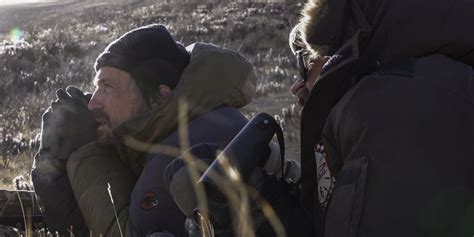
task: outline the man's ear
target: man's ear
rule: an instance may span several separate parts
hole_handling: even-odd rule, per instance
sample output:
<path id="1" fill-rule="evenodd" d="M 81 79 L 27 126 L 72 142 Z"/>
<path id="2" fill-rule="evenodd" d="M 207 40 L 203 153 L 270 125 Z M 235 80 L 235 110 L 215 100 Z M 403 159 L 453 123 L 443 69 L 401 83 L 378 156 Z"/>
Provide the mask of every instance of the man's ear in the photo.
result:
<path id="1" fill-rule="evenodd" d="M 160 94 L 162 98 L 165 98 L 169 96 L 170 94 L 171 96 L 171 90 L 169 86 L 165 85 L 160 85 L 159 88 Z"/>
<path id="2" fill-rule="evenodd" d="M 158 107 L 162 103 L 164 99 L 170 96 L 171 96 L 172 92 L 169 86 L 163 85 L 159 85 L 160 96 L 155 96 L 157 97 L 150 98 L 149 103 L 152 109 Z"/>

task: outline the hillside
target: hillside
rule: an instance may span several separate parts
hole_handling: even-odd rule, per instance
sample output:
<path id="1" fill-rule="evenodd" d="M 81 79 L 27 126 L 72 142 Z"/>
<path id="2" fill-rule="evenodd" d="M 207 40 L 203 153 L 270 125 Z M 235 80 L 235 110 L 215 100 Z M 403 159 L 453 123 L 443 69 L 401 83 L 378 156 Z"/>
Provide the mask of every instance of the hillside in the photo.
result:
<path id="1" fill-rule="evenodd" d="M 24 141 L 22 148 L 12 155 L 6 155 L 3 148 L 0 163 L 0 188 L 12 188 L 11 181 L 14 176 L 23 175 L 27 180 L 32 159 L 37 143 L 31 142 L 39 131 L 42 113 L 54 97 L 54 91 L 58 88 L 74 85 L 87 91 L 93 90 L 91 80 L 94 74 L 92 65 L 96 57 L 110 40 L 136 27 L 153 23 L 160 23 L 167 26 L 176 39 L 187 45 L 197 41 L 209 42 L 237 50 L 250 60 L 255 67 L 258 78 L 258 88 L 256 100 L 243 109 L 247 116 L 262 111 L 275 115 L 283 123 L 288 144 L 287 156 L 294 158 L 298 157 L 297 147 L 298 139 L 297 110 L 293 104 L 296 99 L 289 94 L 289 87 L 296 78 L 295 63 L 288 46 L 287 40 L 289 31 L 296 21 L 298 9 L 302 6 L 291 1 L 284 1 L 276 3 L 253 3 L 213 1 L 119 1 L 91 1 L 60 2 L 54 5 L 37 5 L 0 8 L 0 122 L 0 139 L 4 148 L 8 133 L 17 142 Z"/>

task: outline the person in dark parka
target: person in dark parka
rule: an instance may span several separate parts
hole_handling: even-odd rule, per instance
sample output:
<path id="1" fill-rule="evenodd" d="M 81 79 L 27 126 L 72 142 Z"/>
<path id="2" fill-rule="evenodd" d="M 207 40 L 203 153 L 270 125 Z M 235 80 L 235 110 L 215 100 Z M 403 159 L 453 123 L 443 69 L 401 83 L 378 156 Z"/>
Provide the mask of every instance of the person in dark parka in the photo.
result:
<path id="1" fill-rule="evenodd" d="M 312 216 L 315 236 L 471 236 L 474 232 L 474 122 L 474 32 L 471 25 L 474 20 L 474 2 L 467 0 L 436 0 L 432 1 L 410 0 L 311 0 L 306 4 L 298 27 L 307 50 L 316 58 L 330 56 L 305 102 L 301 122 L 302 202 Z M 336 181 L 327 209 L 323 209 L 319 204 L 317 192 L 318 183 L 314 146 L 320 142 L 324 144 L 330 173 Z"/>

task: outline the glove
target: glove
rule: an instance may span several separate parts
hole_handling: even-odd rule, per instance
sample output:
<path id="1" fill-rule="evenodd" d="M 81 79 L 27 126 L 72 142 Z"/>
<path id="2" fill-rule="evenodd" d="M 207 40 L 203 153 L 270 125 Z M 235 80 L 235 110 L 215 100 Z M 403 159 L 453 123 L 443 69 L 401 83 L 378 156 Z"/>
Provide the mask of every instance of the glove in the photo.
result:
<path id="1" fill-rule="evenodd" d="M 57 99 L 51 103 L 51 105 L 43 115 L 42 120 L 40 152 L 46 151 L 57 159 L 68 159 L 72 152 L 84 145 L 96 139 L 96 131 L 98 124 L 95 120 L 92 112 L 88 110 L 87 105 L 91 97 L 91 93 L 86 95 L 77 88 L 69 86 L 66 90 L 60 89 L 56 90 Z"/>
<path id="2" fill-rule="evenodd" d="M 83 145 L 95 139 L 96 135 L 97 124 L 94 119 L 92 113 L 88 110 L 87 105 L 92 95 L 85 95 L 78 89 L 74 87 L 68 87 L 65 91 L 61 89 L 56 91 L 57 99 L 51 105 L 43 115 L 42 120 L 41 137 L 41 141 L 39 150 L 35 157 L 33 168 L 31 175 L 35 190 L 36 195 L 42 200 L 44 207 L 42 213 L 50 231 L 56 231 L 62 235 L 69 235 L 70 226 L 74 226 L 73 235 L 78 236 L 88 236 L 89 231 L 78 206 L 74 195 L 72 191 L 68 177 L 66 174 L 66 163 L 72 152 L 76 150 Z"/>

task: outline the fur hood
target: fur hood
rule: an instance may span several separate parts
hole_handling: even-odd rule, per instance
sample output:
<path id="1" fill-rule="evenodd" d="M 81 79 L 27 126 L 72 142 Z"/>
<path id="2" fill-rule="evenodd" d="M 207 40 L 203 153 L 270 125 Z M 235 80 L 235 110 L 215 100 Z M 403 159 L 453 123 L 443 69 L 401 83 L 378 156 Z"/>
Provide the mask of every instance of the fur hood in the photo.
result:
<path id="1" fill-rule="evenodd" d="M 327 8 L 328 0 L 309 0 L 304 6 L 302 12 L 302 16 L 299 22 L 299 26 L 300 33 L 302 40 L 310 50 L 314 56 L 328 56 L 328 45 L 319 45 L 315 43 L 311 40 L 312 36 L 315 35 L 315 29 L 317 28 L 317 24 L 320 18 L 327 12 Z"/>

